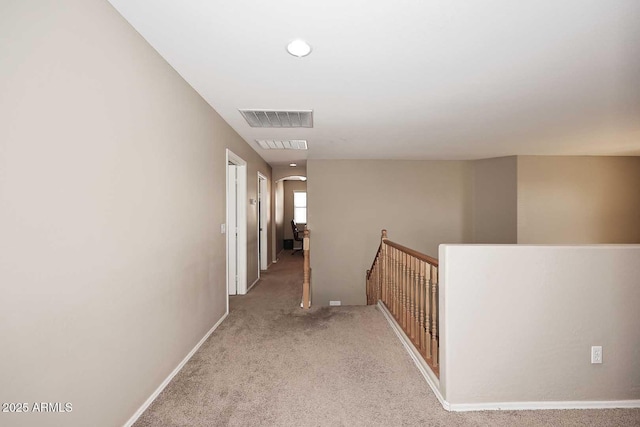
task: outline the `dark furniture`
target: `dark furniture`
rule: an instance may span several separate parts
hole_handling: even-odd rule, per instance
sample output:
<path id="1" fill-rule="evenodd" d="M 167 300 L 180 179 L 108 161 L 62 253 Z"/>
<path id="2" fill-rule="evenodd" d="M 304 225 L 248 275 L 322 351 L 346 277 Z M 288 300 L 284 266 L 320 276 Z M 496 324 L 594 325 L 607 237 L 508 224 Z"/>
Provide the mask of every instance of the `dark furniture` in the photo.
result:
<path id="1" fill-rule="evenodd" d="M 303 250 L 302 244 L 303 240 L 303 238 L 302 234 L 299 230 L 295 221 L 296 220 L 291 220 L 291 223 L 294 240 L 294 245 L 292 254 L 294 254 L 297 252 L 302 252 Z M 300 242 L 300 243 L 299 247 L 296 247 L 296 242 Z"/>

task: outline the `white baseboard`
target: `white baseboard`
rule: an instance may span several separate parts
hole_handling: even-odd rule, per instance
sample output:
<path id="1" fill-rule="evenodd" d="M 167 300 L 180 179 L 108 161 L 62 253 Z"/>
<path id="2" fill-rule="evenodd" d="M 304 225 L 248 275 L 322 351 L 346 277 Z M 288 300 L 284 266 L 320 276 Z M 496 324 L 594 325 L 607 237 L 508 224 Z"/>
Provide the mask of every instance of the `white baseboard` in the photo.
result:
<path id="1" fill-rule="evenodd" d="M 255 286 L 260 279 L 260 277 L 258 277 L 249 287 L 247 290 L 247 294 L 250 291 L 253 286 Z"/>
<path id="2" fill-rule="evenodd" d="M 453 404 L 446 401 L 440 392 L 439 387 L 439 381 L 425 362 L 413 344 L 404 332 L 393 316 L 380 300 L 377 305 L 398 337 L 445 410 L 455 412 L 480 411 L 519 410 L 541 410 L 564 409 L 602 409 L 625 408 L 640 408 L 640 400 L 602 401 L 545 401 L 523 402 L 496 402 L 461 404 Z"/>
<path id="3" fill-rule="evenodd" d="M 284 248 L 280 250 L 276 255 L 275 260 L 274 258 L 273 263 L 277 263 L 280 258 L 281 254 L 284 252 Z"/>
<path id="4" fill-rule="evenodd" d="M 382 301 L 378 301 L 377 307 L 384 315 L 391 327 L 398 337 L 408 353 L 434 393 L 444 409 L 449 410 L 449 404 L 444 398 L 440 392 L 438 379 L 423 359 L 419 352 L 397 322 Z"/>
<path id="5" fill-rule="evenodd" d="M 187 355 L 179 364 L 159 386 L 143 404 L 124 425 L 124 427 L 131 427 L 158 396 L 171 381 L 174 377 L 184 366 L 201 346 L 217 328 L 225 319 L 229 314 L 228 310 L 204 336 Z"/>
<path id="6" fill-rule="evenodd" d="M 527 402 L 513 402 L 465 404 L 449 404 L 450 410 L 456 412 L 479 411 L 519 410 L 538 410 L 595 409 L 632 408 L 640 408 L 640 400 L 624 400 L 622 401 L 549 401 Z"/>

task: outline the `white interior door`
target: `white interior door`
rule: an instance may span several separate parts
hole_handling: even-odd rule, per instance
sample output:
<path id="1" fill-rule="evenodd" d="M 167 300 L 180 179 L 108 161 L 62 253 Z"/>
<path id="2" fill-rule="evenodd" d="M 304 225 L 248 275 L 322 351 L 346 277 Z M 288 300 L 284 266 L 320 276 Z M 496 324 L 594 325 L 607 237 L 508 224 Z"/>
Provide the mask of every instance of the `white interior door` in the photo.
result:
<path id="1" fill-rule="evenodd" d="M 269 210 L 269 200 L 267 188 L 267 178 L 258 172 L 258 253 L 259 259 L 258 278 L 260 275 L 260 270 L 267 270 L 268 266 L 268 243 L 267 214 Z"/>
<path id="2" fill-rule="evenodd" d="M 227 235 L 228 239 L 227 258 L 227 271 L 228 291 L 229 295 L 236 295 L 238 282 L 238 230 L 237 187 L 237 178 L 238 166 L 230 163 L 227 168 L 228 173 L 227 182 L 228 186 L 227 191 Z"/>
<path id="3" fill-rule="evenodd" d="M 229 295 L 243 295 L 247 293 L 247 175 L 247 165 L 244 160 L 227 149 L 227 220 L 226 224 L 227 248 L 227 287 Z"/>

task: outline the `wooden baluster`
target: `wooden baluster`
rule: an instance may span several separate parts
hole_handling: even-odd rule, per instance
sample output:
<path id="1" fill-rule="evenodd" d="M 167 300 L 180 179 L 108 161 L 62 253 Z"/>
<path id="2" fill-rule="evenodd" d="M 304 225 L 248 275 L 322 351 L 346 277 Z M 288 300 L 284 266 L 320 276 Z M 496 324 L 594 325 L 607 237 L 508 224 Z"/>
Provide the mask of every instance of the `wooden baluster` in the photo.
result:
<path id="1" fill-rule="evenodd" d="M 375 269 L 375 274 L 374 276 L 376 281 L 378 285 L 379 293 L 379 300 L 383 301 L 383 283 L 381 273 L 380 273 L 383 267 L 383 259 L 382 246 L 379 259 Z"/>
<path id="2" fill-rule="evenodd" d="M 397 320 L 398 318 L 398 295 L 399 291 L 398 274 L 398 253 L 397 249 L 393 248 L 393 266 L 394 288 L 394 306 L 393 313 Z"/>
<path id="3" fill-rule="evenodd" d="M 424 285 L 423 281 L 425 276 L 425 262 L 421 260 L 419 262 L 418 285 L 419 314 L 419 339 L 419 349 L 423 355 L 426 354 L 425 341 L 424 332 L 425 328 L 424 315 L 425 317 L 424 296 L 425 292 L 424 289 Z"/>
<path id="4" fill-rule="evenodd" d="M 405 320 L 406 326 L 405 331 L 409 337 L 410 335 L 410 308 L 411 304 L 410 281 L 410 270 L 409 266 L 410 262 L 410 256 L 406 253 L 404 258 L 405 270 Z"/>
<path id="5" fill-rule="evenodd" d="M 385 305 L 387 304 L 386 291 L 387 287 L 385 275 L 386 259 L 386 244 L 382 243 L 381 248 L 381 260 L 380 267 L 378 271 L 380 283 L 381 283 L 382 291 L 381 299 Z"/>
<path id="6" fill-rule="evenodd" d="M 405 331 L 409 337 L 410 335 L 410 305 L 411 301 L 410 286 L 410 268 L 409 270 L 410 256 L 407 254 L 405 254 L 404 259 L 405 273 L 404 271 L 405 283 Z"/>
<path id="7" fill-rule="evenodd" d="M 437 306 L 438 300 L 437 302 L 438 294 L 437 296 L 438 278 L 438 267 L 431 266 L 431 299 L 432 303 L 431 318 L 431 342 L 432 358 L 432 362 L 434 366 L 438 366 L 438 333 L 437 324 L 438 326 L 437 317 L 438 313 Z"/>
<path id="8" fill-rule="evenodd" d="M 397 252 L 395 248 L 391 248 L 392 258 L 392 276 L 393 280 L 392 299 L 392 314 L 396 317 L 397 309 L 397 273 L 396 275 L 397 269 L 396 254 Z"/>
<path id="9" fill-rule="evenodd" d="M 388 255 L 386 242 L 382 244 L 383 251 L 382 255 L 383 257 L 382 264 L 381 262 L 380 277 L 382 282 L 383 290 L 383 301 L 388 308 L 389 303 L 388 290 L 387 263 Z"/>
<path id="10" fill-rule="evenodd" d="M 411 326 L 410 335 L 413 342 L 417 347 L 417 309 L 418 305 L 417 302 L 416 271 L 416 264 L 417 260 L 415 257 L 411 257 L 410 267 L 411 279 L 410 283 L 411 283 Z"/>
<path id="11" fill-rule="evenodd" d="M 393 288 L 392 273 L 392 248 L 389 246 L 387 246 L 386 255 L 387 259 L 386 278 L 387 276 L 388 296 L 387 307 L 391 313 L 392 312 L 393 300 L 392 292 Z"/>
<path id="12" fill-rule="evenodd" d="M 397 319 L 402 328 L 402 278 L 401 271 L 402 273 L 401 264 L 401 259 L 402 255 L 400 250 L 396 250 L 396 271 L 398 284 L 397 289 L 397 297 L 398 301 L 397 306 Z"/>
<path id="13" fill-rule="evenodd" d="M 404 315 L 405 327 L 405 332 L 409 336 L 410 324 L 409 318 L 410 310 L 410 291 L 409 293 L 410 288 L 409 283 L 409 256 L 405 253 L 403 262 L 404 268 L 404 274 L 405 288 L 404 293 L 405 305 L 404 309 L 405 309 Z"/>
<path id="14" fill-rule="evenodd" d="M 386 261 L 386 272 L 385 272 L 387 288 L 387 299 L 386 304 L 388 309 L 391 311 L 392 303 L 392 293 L 391 270 L 391 249 L 387 244 L 385 253 Z"/>
<path id="15" fill-rule="evenodd" d="M 377 304 L 378 298 L 379 300 L 378 284 L 376 280 L 376 275 L 377 265 L 379 261 L 378 256 L 375 261 L 376 263 L 370 272 L 370 278 L 373 290 L 374 297 L 373 298 L 372 304 Z"/>
<path id="16" fill-rule="evenodd" d="M 400 279 L 402 282 L 402 293 L 401 298 L 402 304 L 401 308 L 400 317 L 402 328 L 406 333 L 407 329 L 407 263 L 407 256 L 404 252 L 400 251 Z"/>
<path id="17" fill-rule="evenodd" d="M 396 319 L 398 320 L 400 319 L 401 303 L 400 295 L 401 295 L 400 270 L 400 260 L 399 262 L 400 255 L 400 251 L 394 248 L 394 261 L 395 291 L 396 289 L 395 296 L 395 311 Z"/>
<path id="18" fill-rule="evenodd" d="M 415 334 L 414 321 L 415 317 L 414 313 L 415 307 L 415 292 L 414 274 L 413 263 L 414 257 L 410 256 L 409 257 L 408 271 L 409 275 L 409 335 L 413 343 L 414 342 Z"/>
<path id="19" fill-rule="evenodd" d="M 411 297 L 411 271 L 410 266 L 411 260 L 411 256 L 407 254 L 405 257 L 406 271 L 406 302 L 407 300 L 406 307 L 406 322 L 407 326 L 406 331 L 408 336 L 411 338 L 411 302 L 412 304 Z"/>
<path id="20" fill-rule="evenodd" d="M 387 257 L 388 255 L 388 269 L 387 274 L 389 281 L 389 290 L 388 288 L 389 296 L 389 303 L 388 307 L 390 312 L 393 313 L 394 299 L 394 293 L 393 270 L 393 248 L 388 246 Z"/>
<path id="21" fill-rule="evenodd" d="M 393 313 L 397 321 L 400 311 L 400 276 L 398 273 L 400 265 L 398 258 L 400 254 L 398 250 L 394 248 L 393 251 L 393 286 L 394 290 L 393 294 L 393 307 L 394 305 Z"/>
<path id="22" fill-rule="evenodd" d="M 379 269 L 380 271 L 382 259 L 382 254 L 380 254 L 378 261 L 374 269 L 373 277 L 376 283 L 377 290 L 378 294 L 378 300 L 382 300 L 382 284 L 380 280 Z"/>
<path id="23" fill-rule="evenodd" d="M 415 328 L 416 342 L 419 349 L 420 346 L 420 336 L 419 338 L 420 325 L 420 275 L 419 277 L 420 260 L 416 258 L 414 263 L 415 273 L 415 283 L 416 295 L 415 299 L 416 299 L 415 324 Z"/>
<path id="24" fill-rule="evenodd" d="M 373 304 L 376 304 L 380 300 L 381 292 L 380 288 L 380 284 L 378 280 L 379 277 L 377 273 L 379 266 L 380 259 L 378 257 L 377 261 L 376 266 L 375 266 L 371 276 L 376 290 L 375 292 L 376 294 L 376 299 Z"/>
<path id="25" fill-rule="evenodd" d="M 380 261 L 377 257 L 375 261 L 376 263 L 372 269 L 369 273 L 369 275 L 371 283 L 373 298 L 372 299 L 372 304 L 376 304 L 379 298 L 378 295 L 376 277 L 375 275 L 377 263 Z"/>
<path id="26" fill-rule="evenodd" d="M 420 260 L 416 258 L 414 262 L 415 274 L 415 279 L 414 277 L 415 285 L 415 322 L 415 333 L 416 345 L 419 350 L 421 345 L 420 334 L 420 312 L 421 308 L 420 301 Z"/>
<path id="27" fill-rule="evenodd" d="M 398 316 L 398 321 L 402 327 L 402 274 L 401 259 L 402 255 L 401 251 L 397 250 L 397 266 L 398 288 L 398 308 L 397 312 Z"/>
<path id="28" fill-rule="evenodd" d="M 404 324 L 404 303 L 405 305 L 404 296 L 404 267 L 403 263 L 404 259 L 404 255 L 401 250 L 398 254 L 399 264 L 399 270 L 398 270 L 400 282 L 399 295 L 399 321 L 400 325 L 403 330 L 405 329 Z"/>
<path id="29" fill-rule="evenodd" d="M 379 256 L 376 260 L 376 263 L 372 269 L 370 275 L 371 280 L 375 289 L 376 297 L 374 303 L 376 305 L 380 298 L 379 283 L 377 279 L 377 271 L 379 267 Z"/>
<path id="30" fill-rule="evenodd" d="M 390 254 L 389 248 L 385 243 L 385 252 L 384 256 L 385 258 L 384 262 L 385 268 L 383 272 L 384 276 L 386 292 L 385 303 L 388 309 L 390 306 L 391 297 L 390 294 L 391 285 L 389 280 L 390 268 L 389 260 Z"/>
<path id="31" fill-rule="evenodd" d="M 387 251 L 386 255 L 387 259 L 387 274 L 386 272 L 387 280 L 387 285 L 389 289 L 387 289 L 388 297 L 387 303 L 387 307 L 389 311 L 393 312 L 393 283 L 392 279 L 393 271 L 392 267 L 393 263 L 391 259 L 393 249 L 387 246 Z"/>
<path id="32" fill-rule="evenodd" d="M 380 285 L 377 279 L 378 278 L 377 273 L 378 265 L 379 267 L 380 258 L 379 253 L 376 259 L 376 263 L 374 267 L 372 277 L 371 275 L 374 284 L 376 297 L 375 300 L 376 305 L 378 301 L 380 298 L 381 291 L 380 289 Z"/>
<path id="33" fill-rule="evenodd" d="M 376 280 L 378 284 L 379 294 L 379 300 L 383 301 L 383 283 L 381 279 L 382 277 L 380 273 L 381 270 L 383 265 L 383 259 L 382 254 L 381 252 L 379 262 L 375 270 L 375 280 Z"/>
<path id="34" fill-rule="evenodd" d="M 430 264 L 426 263 L 425 264 L 424 288 L 425 294 L 424 293 L 425 315 L 425 327 L 424 331 L 425 343 L 425 357 L 430 360 L 431 357 L 431 350 L 430 327 L 431 318 L 430 293 L 431 284 L 430 275 Z"/>
<path id="35" fill-rule="evenodd" d="M 413 304 L 412 287 L 412 271 L 411 266 L 412 258 L 408 253 L 406 258 L 407 272 L 407 331 L 407 335 L 411 341 L 413 339 L 412 330 L 412 308 Z"/>
<path id="36" fill-rule="evenodd" d="M 366 281 L 366 297 L 367 305 L 372 305 L 372 300 L 373 298 L 371 294 L 371 287 L 372 289 L 371 282 L 371 278 L 370 276 L 371 270 L 367 270 L 366 273 L 367 280 Z"/>
<path id="37" fill-rule="evenodd" d="M 386 245 L 385 241 L 387 238 L 387 230 L 384 228 L 381 232 L 380 257 L 378 270 L 379 274 L 377 275 L 379 283 L 380 289 L 380 298 L 386 305 L 385 295 L 386 289 L 385 278 L 384 276 L 385 270 L 384 270 L 386 258 L 385 255 L 386 249 Z"/>

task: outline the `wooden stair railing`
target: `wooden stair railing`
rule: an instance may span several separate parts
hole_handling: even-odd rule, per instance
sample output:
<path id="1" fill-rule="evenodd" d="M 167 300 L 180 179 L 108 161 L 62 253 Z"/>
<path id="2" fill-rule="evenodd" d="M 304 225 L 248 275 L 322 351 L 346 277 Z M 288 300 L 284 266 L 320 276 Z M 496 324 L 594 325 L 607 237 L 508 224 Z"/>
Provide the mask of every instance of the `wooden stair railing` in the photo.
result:
<path id="1" fill-rule="evenodd" d="M 301 303 L 303 309 L 309 309 L 311 304 L 310 285 L 311 278 L 310 259 L 310 232 L 306 227 L 303 234 L 303 254 L 304 258 L 303 265 L 303 292 L 302 305 Z"/>
<path id="2" fill-rule="evenodd" d="M 436 376 L 439 377 L 438 267 L 438 260 L 429 256 L 388 240 L 386 230 L 382 230 L 381 242 L 371 267 L 366 276 L 367 296 L 367 304 L 372 305 L 381 302 L 394 317 Z"/>

